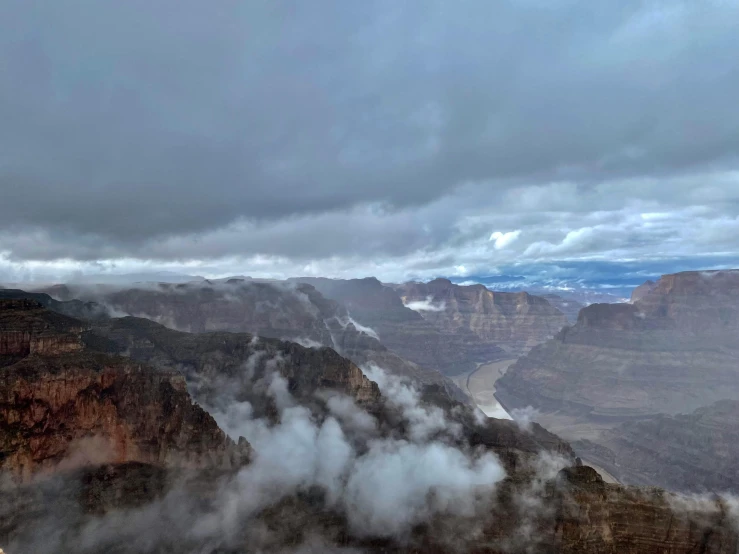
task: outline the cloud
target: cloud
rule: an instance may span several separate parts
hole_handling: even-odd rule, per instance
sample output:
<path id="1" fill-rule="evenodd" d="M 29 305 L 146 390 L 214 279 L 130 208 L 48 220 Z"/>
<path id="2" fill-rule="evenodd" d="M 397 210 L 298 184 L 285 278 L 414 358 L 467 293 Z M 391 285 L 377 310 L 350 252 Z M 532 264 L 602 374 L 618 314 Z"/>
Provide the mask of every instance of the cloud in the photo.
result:
<path id="1" fill-rule="evenodd" d="M 379 336 L 375 330 L 367 326 L 363 325 L 359 323 L 350 316 L 347 316 L 343 318 L 336 318 L 338 322 L 341 326 L 345 328 L 349 325 L 352 325 L 359 332 L 367 335 L 379 341 Z"/>
<path id="2" fill-rule="evenodd" d="M 538 410 L 530 405 L 524 408 L 513 409 L 510 413 L 511 418 L 515 421 L 522 430 L 530 431 L 532 425 L 539 416 L 540 414 Z"/>
<path id="3" fill-rule="evenodd" d="M 435 312 L 440 312 L 445 310 L 446 306 L 444 301 L 437 304 L 433 304 L 433 296 L 429 296 L 424 300 L 417 300 L 403 303 L 408 308 L 418 312 L 428 311 Z"/>
<path id="4" fill-rule="evenodd" d="M 249 404 L 232 400 L 233 387 L 222 383 L 224 395 L 216 395 L 219 405 L 213 415 L 232 437 L 245 436 L 253 448 L 253 460 L 234 475 L 224 477 L 206 494 L 188 489 L 188 480 L 174 483 L 169 494 L 139 509 L 115 511 L 103 517 L 91 517 L 75 527 L 68 520 L 73 513 L 44 523 L 46 533 L 34 533 L 27 537 L 28 543 L 10 543 L 8 551 L 59 552 L 69 543 L 84 552 L 105 550 L 115 545 L 122 552 L 152 551 L 155 545 L 178 545 L 178 551 L 194 552 L 224 550 L 245 542 L 255 550 L 275 552 L 284 544 L 295 544 L 296 537 L 284 535 L 291 526 L 282 524 L 273 529 L 261 521 L 263 510 L 301 493 L 321 491 L 325 502 L 324 514 L 338 513 L 345 516 L 354 537 L 387 537 L 403 543 L 411 540 L 413 527 L 441 517 L 450 517 L 484 526 L 492 508 L 495 488 L 506 474 L 493 453 L 475 451 L 457 441 L 454 445 L 427 434 L 412 433 L 409 437 L 380 436 L 374 417 L 360 409 L 351 398 L 326 391 L 330 413 L 320 416 L 298 403 L 289 393 L 286 380 L 276 373 L 265 376 L 266 392 L 274 399 L 279 414 L 275 420 L 257 417 Z M 432 411 L 422 412 L 417 392 L 388 376 L 382 381 L 393 402 L 400 403 L 416 428 L 436 427 L 439 414 Z M 308 542 L 326 546 L 316 551 L 332 551 L 331 536 L 321 537 L 322 526 L 315 521 Z M 385 375 L 378 367 L 372 373 L 381 377 Z M 431 418 L 434 422 L 424 423 L 423 418 Z"/>
<path id="5" fill-rule="evenodd" d="M 515 231 L 505 232 L 505 233 L 498 231 L 492 233 L 489 240 L 494 242 L 494 246 L 496 250 L 502 249 L 514 242 L 518 238 L 521 233 L 520 229 Z"/>
<path id="6" fill-rule="evenodd" d="M 229 273 L 402 277 L 485 273 L 505 263 L 583 259 L 644 259 L 739 253 L 738 115 L 733 105 L 739 92 L 736 52 L 739 6 L 720 0 L 628 3 L 610 0 L 596 8 L 563 0 L 551 3 L 470 1 L 452 9 L 442 0 L 354 4 L 336 1 L 304 6 L 281 0 L 268 5 L 230 4 L 216 11 L 191 0 L 148 5 L 139 0 L 113 4 L 76 0 L 43 11 L 22 0 L 9 0 L 0 25 L 0 279 L 9 280 L 147 268 L 221 275 Z"/>

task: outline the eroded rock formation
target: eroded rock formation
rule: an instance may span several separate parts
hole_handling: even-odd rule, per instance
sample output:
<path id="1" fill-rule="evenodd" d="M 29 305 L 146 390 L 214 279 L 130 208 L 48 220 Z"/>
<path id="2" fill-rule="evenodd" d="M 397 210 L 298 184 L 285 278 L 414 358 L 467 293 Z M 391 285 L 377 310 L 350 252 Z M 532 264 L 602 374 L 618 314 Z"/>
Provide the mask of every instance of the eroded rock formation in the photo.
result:
<path id="1" fill-rule="evenodd" d="M 552 337 L 567 324 L 566 316 L 542 297 L 532 295 L 525 292 L 494 292 L 481 285 L 462 286 L 453 284 L 448 279 L 437 279 L 427 283 L 407 283 L 395 287 L 406 305 L 428 302 L 428 307 L 421 312 L 424 318 L 432 323 L 446 334 L 456 335 L 470 333 L 483 342 L 499 344 L 512 357 L 520 356 L 535 346 Z"/>
<path id="2" fill-rule="evenodd" d="M 577 323 L 557 334 L 555 338 L 535 348 L 526 356 L 518 360 L 496 384 L 498 397 L 507 407 L 523 407 L 531 405 L 543 412 L 557 411 L 587 418 L 632 418 L 661 413 L 669 414 L 686 413 L 722 399 L 739 399 L 739 271 L 689 272 L 665 276 L 644 296 L 630 304 L 593 304 L 581 310 Z"/>
<path id="3" fill-rule="evenodd" d="M 38 472 L 49 472 L 92 463 L 120 463 L 134 461 L 170 466 L 203 467 L 236 463 L 237 450 L 208 414 L 192 402 L 186 390 L 184 378 L 179 373 L 159 370 L 122 358 L 91 351 L 83 347 L 82 334 L 87 327 L 83 322 L 46 310 L 37 302 L 29 300 L 0 300 L 0 468 L 25 481 Z"/>
<path id="4" fill-rule="evenodd" d="M 2 329 L 29 330 L 29 340 L 12 340 L 0 368 L 0 434 L 4 468 L 14 471 L 23 464 L 19 453 L 30 452 L 34 469 L 42 468 L 68 445 L 60 460 L 74 460 L 72 445 L 77 437 L 104 437 L 121 455 L 111 460 L 86 458 L 67 467 L 57 462 L 55 475 L 48 479 L 12 485 L 0 480 L 0 541 L 16 551 L 97 553 L 214 552 L 284 551 L 300 548 L 322 552 L 338 547 L 381 553 L 503 552 L 688 554 L 694 552 L 729 554 L 737 549 L 734 508 L 721 499 L 708 499 L 693 507 L 659 491 L 606 485 L 590 467 L 572 467 L 557 474 L 538 466 L 574 462 L 570 446 L 535 424 L 525 431 L 510 421 L 475 419 L 468 408 L 447 399 L 443 416 L 461 428 L 442 443 L 466 453 L 494 451 L 507 475 L 470 513 L 430 515 L 403 535 L 381 536 L 361 532 L 346 512 L 353 507 L 327 503 L 325 491 L 299 486 L 288 496 L 271 487 L 257 489 L 249 479 L 262 479 L 263 465 L 252 474 L 220 471 L 225 453 L 230 461 L 247 446 L 235 449 L 210 416 L 192 403 L 185 389 L 185 381 L 206 401 L 213 390 L 248 399 L 257 414 L 280 419 L 272 408 L 281 394 L 261 388 L 272 372 L 282 375 L 291 401 L 313 413 L 304 421 L 318 421 L 324 390 L 345 394 L 380 421 L 380 436 L 406 446 L 409 440 L 375 383 L 367 379 L 355 364 L 327 348 L 309 348 L 283 341 L 222 332 L 191 334 L 168 329 L 154 322 L 132 317 L 87 323 L 59 316 L 32 302 L 13 303 L 5 308 Z M 53 337 L 57 333 L 77 339 L 43 344 L 76 344 L 75 348 L 47 346 L 32 353 L 24 347 L 43 334 Z M 423 500 L 433 504 L 435 492 Z"/>
<path id="5" fill-rule="evenodd" d="M 392 287 L 384 285 L 374 278 L 343 280 L 319 278 L 302 278 L 298 281 L 310 283 L 324 295 L 345 305 L 354 318 L 377 332 L 383 344 L 401 356 L 424 367 L 433 368 L 446 375 L 452 376 L 470 372 L 480 363 L 506 358 L 508 354 L 496 343 L 482 339 L 470 331 L 447 332 L 427 319 L 419 312 L 405 306 L 399 294 Z"/>
<path id="6" fill-rule="evenodd" d="M 61 286 L 52 287 L 47 290 L 63 299 L 79 297 L 87 301 L 97 300 L 112 313 L 119 316 L 128 314 L 153 320 L 173 329 L 195 333 L 215 331 L 244 332 L 259 336 L 289 340 L 310 347 L 328 346 L 360 365 L 373 363 L 395 374 L 408 377 L 423 385 L 440 386 L 451 398 L 466 401 L 465 395 L 450 381 L 430 366 L 419 365 L 405 359 L 386 347 L 373 330 L 365 328 L 352 318 L 343 305 L 325 297 L 311 285 L 297 282 L 266 282 L 235 278 L 220 283 L 202 282 L 177 284 L 150 284 L 121 290 L 109 287 L 81 288 Z"/>

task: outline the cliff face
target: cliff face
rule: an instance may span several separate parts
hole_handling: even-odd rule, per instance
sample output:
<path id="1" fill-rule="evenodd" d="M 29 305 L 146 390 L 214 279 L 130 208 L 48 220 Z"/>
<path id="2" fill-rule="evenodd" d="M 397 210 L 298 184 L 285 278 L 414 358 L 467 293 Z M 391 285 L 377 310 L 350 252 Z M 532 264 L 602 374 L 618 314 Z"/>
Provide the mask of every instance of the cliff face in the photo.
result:
<path id="1" fill-rule="evenodd" d="M 294 549 L 319 536 L 326 540 L 313 550 L 328 551 L 326 544 L 369 552 L 450 552 L 464 539 L 463 550 L 490 554 L 514 551 L 632 553 L 735 553 L 737 536 L 720 501 L 695 513 L 680 514 L 661 493 L 605 485 L 591 468 L 571 467 L 551 482 L 528 465 L 544 450 L 572 458 L 570 447 L 535 424 L 525 432 L 509 421 L 476 422 L 462 405 L 451 403 L 445 414 L 460 426 L 459 451 L 493 450 L 503 464 L 508 477 L 495 491 L 496 499 L 479 519 L 438 517 L 414 528 L 409 537 L 379 539 L 355 532 L 338 506 L 324 503 L 322 492 L 309 489 L 276 500 L 256 510 L 248 506 L 266 491 L 242 484 L 248 474 L 201 471 L 173 478 L 173 468 L 232 467 L 244 461 L 238 448 L 221 433 L 212 418 L 192 403 L 185 389 L 185 379 L 201 399 L 216 400 L 211 394 L 232 392 L 236 399 L 248 399 L 256 414 L 268 417 L 276 396 L 258 385 L 272 371 L 282 375 L 293 400 L 312 411 L 323 389 L 345 393 L 379 419 L 383 438 L 395 437 L 399 448 L 407 448 L 403 426 L 397 425 L 376 384 L 365 377 L 354 364 L 328 348 L 306 348 L 293 343 L 222 332 L 192 334 L 175 331 L 151 321 L 130 317 L 87 324 L 45 310 L 35 303 L 5 305 L 0 330 L 28 331 L 30 345 L 39 336 L 76 336 L 76 348 L 29 352 L 10 341 L 0 368 L 0 466 L 23 477 L 54 467 L 54 478 L 10 487 L 0 479 L 0 541 L 12 551 L 80 552 L 251 552 L 267 534 L 273 538 L 268 551 Z M 294 455 L 293 444 L 281 443 L 287 457 Z"/>
<path id="2" fill-rule="evenodd" d="M 541 297 L 546 299 L 552 306 L 564 314 L 569 324 L 575 323 L 577 319 L 580 310 L 585 307 L 585 304 L 575 299 L 565 297 L 555 294 L 545 293 L 540 295 Z"/>
<path id="3" fill-rule="evenodd" d="M 637 286 L 632 292 L 630 299 L 632 303 L 636 301 L 641 299 L 647 295 L 655 288 L 656 284 L 653 280 L 648 280 L 641 285 Z"/>
<path id="4" fill-rule="evenodd" d="M 579 441 L 574 444 L 577 451 L 610 472 L 623 482 L 636 485 L 660 486 L 672 490 L 691 492 L 725 491 L 739 493 L 739 401 L 724 400 L 697 410 L 690 414 L 672 416 L 662 415 L 642 420 L 626 422 L 604 432 L 594 441 Z"/>
<path id="5" fill-rule="evenodd" d="M 35 473 L 55 471 L 92 463 L 137 461 L 167 466 L 202 467 L 235 463 L 236 449 L 211 417 L 191 401 L 182 376 L 173 372 L 164 372 L 119 358 L 91 352 L 84 348 L 81 336 L 86 324 L 46 310 L 34 301 L 0 300 L 0 469 L 9 472 L 19 480 L 29 480 Z"/>
<path id="6" fill-rule="evenodd" d="M 558 498 L 551 552 L 619 554 L 682 553 L 702 552 L 706 553 L 735 552 L 739 545 L 736 532 L 737 515 L 725 501 L 717 500 L 703 502 L 700 507 L 690 507 L 685 503 L 681 505 L 679 498 L 655 489 L 641 489 L 605 484 L 591 467 L 582 466 L 563 470 L 558 477 L 559 490 L 553 496 Z"/>
<path id="7" fill-rule="evenodd" d="M 437 385 L 443 387 L 447 395 L 458 400 L 466 400 L 465 395 L 452 383 L 431 366 L 420 366 L 401 357 L 386 347 L 372 329 L 365 329 L 352 318 L 343 305 L 325 297 L 311 285 L 292 282 L 261 282 L 237 278 L 219 283 L 155 284 L 142 288 L 116 289 L 103 287 L 78 289 L 60 286 L 52 287 L 49 291 L 63 298 L 79 297 L 89 301 L 97 300 L 117 315 L 128 314 L 153 320 L 173 329 L 195 333 L 225 331 L 293 341 L 306 346 L 328 346 L 360 365 L 373 363 L 392 373 L 410 378 L 423 385 Z"/>
<path id="8" fill-rule="evenodd" d="M 81 350 L 80 334 L 86 326 L 81 322 L 56 313 L 43 311 L 40 304 L 34 301 L 24 299 L 12 300 L 0 299 L 0 355 L 5 363 L 34 354 L 43 355 L 54 355 Z"/>
<path id="9" fill-rule="evenodd" d="M 105 308 L 93 302 L 86 302 L 75 299 L 71 299 L 70 292 L 65 289 L 61 291 L 64 298 L 61 301 L 56 299 L 44 292 L 30 292 L 18 289 L 5 289 L 0 286 L 0 300 L 32 300 L 53 311 L 74 318 L 85 320 L 92 320 L 105 319 L 108 315 Z M 58 287 L 51 287 L 52 290 L 59 292 Z"/>
<path id="10" fill-rule="evenodd" d="M 506 358 L 506 352 L 493 342 L 482 340 L 472 332 L 447 332 L 425 318 L 420 313 L 405 306 L 399 294 L 392 288 L 381 283 L 376 278 L 344 280 L 337 280 L 321 278 L 301 278 L 300 281 L 309 283 L 327 297 L 335 300 L 346 306 L 353 318 L 376 331 L 384 345 L 401 356 L 423 367 L 432 368 L 446 375 L 452 376 L 475 370 L 476 364 Z"/>
<path id="11" fill-rule="evenodd" d="M 532 405 L 545 412 L 558 411 L 584 417 L 629 418 L 659 413 L 674 414 L 687 412 L 722 399 L 739 399 L 739 271 L 693 272 L 664 276 L 648 294 L 630 304 L 595 304 L 581 310 L 577 323 L 517 361 L 497 384 L 498 397 L 509 407 Z"/>
<path id="12" fill-rule="evenodd" d="M 216 396 L 226 389 L 238 400 L 248 400 L 258 409 L 266 409 L 266 391 L 256 388 L 255 383 L 276 371 L 288 381 L 288 389 L 296 398 L 310 400 L 319 390 L 328 389 L 353 397 L 359 405 L 371 408 L 380 401 L 380 393 L 376 384 L 368 379 L 356 365 L 330 348 L 307 348 L 295 343 L 259 337 L 244 333 L 219 332 L 195 334 L 176 331 L 142 318 L 124 317 L 99 324 L 83 338 L 90 348 L 123 353 L 133 360 L 153 365 L 164 370 L 181 372 L 191 384 L 198 401 L 213 405 L 217 403 Z"/>
<path id="13" fill-rule="evenodd" d="M 139 318 L 125 317 L 100 324 L 84 336 L 84 341 L 92 348 L 122 353 L 134 360 L 148 363 L 167 370 L 176 369 L 184 374 L 196 399 L 205 406 L 217 406 L 225 393 L 235 401 L 250 401 L 255 417 L 272 417 L 275 412 L 273 403 L 258 382 L 272 372 L 276 372 L 286 379 L 289 392 L 298 402 L 321 411 L 322 392 L 337 392 L 352 397 L 360 407 L 377 418 L 383 427 L 390 431 L 399 423 L 393 410 L 389 409 L 376 383 L 368 379 L 356 365 L 329 348 L 307 348 L 297 344 L 274 339 L 258 338 L 242 333 L 214 333 L 192 334 L 172 330 L 153 322 Z M 568 458 L 575 458 L 568 444 L 535 424 L 529 432 L 522 432 L 513 421 L 489 419 L 484 426 L 477 423 L 466 405 L 452 399 L 439 387 L 430 386 L 421 389 L 421 398 L 442 408 L 450 420 L 462 426 L 462 438 L 471 445 L 491 449 L 511 463 L 520 455 L 529 456 L 545 448 Z"/>
<path id="14" fill-rule="evenodd" d="M 461 286 L 444 279 L 437 279 L 428 283 L 408 283 L 395 287 L 404 303 L 408 305 L 427 302 L 430 308 L 420 311 L 423 317 L 447 334 L 459 334 L 470 333 L 482 341 L 501 345 L 513 358 L 522 355 L 532 347 L 549 339 L 567 324 L 566 316 L 544 298 L 523 292 L 512 293 L 491 291 L 482 285 Z"/>

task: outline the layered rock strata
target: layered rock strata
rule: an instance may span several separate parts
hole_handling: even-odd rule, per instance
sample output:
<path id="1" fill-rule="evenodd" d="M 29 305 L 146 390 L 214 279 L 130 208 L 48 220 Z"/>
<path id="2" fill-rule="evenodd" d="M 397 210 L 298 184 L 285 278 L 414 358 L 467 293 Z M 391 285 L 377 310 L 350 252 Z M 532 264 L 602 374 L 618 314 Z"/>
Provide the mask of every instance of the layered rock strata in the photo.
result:
<path id="1" fill-rule="evenodd" d="M 577 323 L 563 330 L 553 339 L 535 348 L 526 356 L 518 360 L 496 384 L 498 398 L 509 408 L 533 406 L 543 412 L 557 412 L 593 420 L 606 418 L 613 421 L 662 413 L 669 414 L 686 413 L 722 399 L 739 399 L 739 271 L 689 272 L 665 276 L 644 296 L 630 304 L 593 304 L 581 310 Z"/>
<path id="2" fill-rule="evenodd" d="M 492 343 L 501 346 L 512 357 L 518 357 L 537 345 L 552 337 L 568 323 L 565 315 L 542 297 L 523 292 L 494 292 L 481 285 L 460 286 L 445 279 L 437 279 L 427 283 L 407 283 L 395 287 L 406 305 L 426 306 L 421 308 L 421 315 L 447 335 L 458 335 L 471 334 L 484 343 Z"/>
<path id="3" fill-rule="evenodd" d="M 711 492 L 724 492 L 739 493 L 739 401 L 724 400 L 684 415 L 661 415 L 641 420 L 626 422 L 604 432 L 594 440 L 584 440 L 573 443 L 576 450 L 590 461 L 606 469 L 623 482 L 636 485 L 659 486 L 671 490 L 702 493 Z"/>
<path id="4" fill-rule="evenodd" d="M 166 466 L 199 467 L 231 465 L 238 462 L 242 453 L 224 434 L 209 415 L 192 402 L 186 390 L 184 378 L 177 372 L 161 371 L 127 359 L 91 351 L 84 347 L 82 338 L 86 323 L 46 310 L 37 302 L 29 300 L 0 300 L 0 469 L 23 481 L 40 472 L 46 473 L 92 463 L 144 462 Z"/>

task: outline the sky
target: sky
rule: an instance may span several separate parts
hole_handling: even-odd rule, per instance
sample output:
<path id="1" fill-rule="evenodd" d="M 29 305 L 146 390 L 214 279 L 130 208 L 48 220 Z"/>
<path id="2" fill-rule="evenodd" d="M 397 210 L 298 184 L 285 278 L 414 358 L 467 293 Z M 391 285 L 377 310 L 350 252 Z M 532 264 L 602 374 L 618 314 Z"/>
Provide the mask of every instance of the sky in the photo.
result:
<path id="1" fill-rule="evenodd" d="M 546 0 L 414 0 L 218 1 L 0 0 L 0 282 L 65 280 L 80 276 L 167 271 L 215 277 L 228 275 L 374 277 L 389 281 L 447 276 L 460 280 L 523 278 L 542 283 L 579 281 L 609 286 L 685 269 L 739 267 L 739 0 L 602 1 Z"/>

